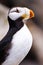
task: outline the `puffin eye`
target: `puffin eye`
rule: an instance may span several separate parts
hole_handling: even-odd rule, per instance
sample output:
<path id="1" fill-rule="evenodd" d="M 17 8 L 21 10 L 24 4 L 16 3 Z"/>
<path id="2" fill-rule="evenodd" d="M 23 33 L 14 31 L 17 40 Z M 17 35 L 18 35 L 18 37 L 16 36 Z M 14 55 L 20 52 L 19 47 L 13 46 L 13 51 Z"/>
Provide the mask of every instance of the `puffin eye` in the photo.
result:
<path id="1" fill-rule="evenodd" d="M 11 12 L 11 13 L 15 12 L 19 13 L 19 10 L 17 9 L 12 11 Z"/>
<path id="2" fill-rule="evenodd" d="M 16 9 L 16 12 L 19 13 L 19 11 L 20 10 Z"/>

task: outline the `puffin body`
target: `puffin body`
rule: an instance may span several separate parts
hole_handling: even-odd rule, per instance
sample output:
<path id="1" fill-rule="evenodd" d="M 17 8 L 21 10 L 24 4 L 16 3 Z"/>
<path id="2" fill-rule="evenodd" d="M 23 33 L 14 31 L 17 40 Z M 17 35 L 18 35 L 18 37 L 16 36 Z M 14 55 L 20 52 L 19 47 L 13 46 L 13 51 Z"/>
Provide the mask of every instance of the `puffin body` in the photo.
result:
<path id="1" fill-rule="evenodd" d="M 6 60 L 2 65 L 13 65 L 11 64 L 16 65 L 17 65 L 22 61 L 29 51 L 32 45 L 32 36 L 30 32 L 27 28 L 25 24 L 24 25 L 15 35 L 14 35 L 11 43 L 12 45 L 12 47 L 9 51 L 9 55 Z M 25 38 L 25 39 L 24 40 L 24 38 Z M 29 39 L 30 39 L 30 40 L 29 41 Z"/>
<path id="2" fill-rule="evenodd" d="M 9 30 L 6 35 L 0 42 L 0 59 L 1 57 L 0 61 L 0 65 L 16 65 L 20 64 L 20 63 L 25 57 L 28 53 L 32 45 L 32 35 L 30 31 L 27 27 L 26 24 L 24 24 L 23 20 L 26 20 L 30 18 L 30 9 L 26 8 L 17 7 L 13 8 L 9 11 L 8 15 L 9 29 Z M 33 11 L 31 11 L 32 15 L 31 17 L 33 17 Z"/>

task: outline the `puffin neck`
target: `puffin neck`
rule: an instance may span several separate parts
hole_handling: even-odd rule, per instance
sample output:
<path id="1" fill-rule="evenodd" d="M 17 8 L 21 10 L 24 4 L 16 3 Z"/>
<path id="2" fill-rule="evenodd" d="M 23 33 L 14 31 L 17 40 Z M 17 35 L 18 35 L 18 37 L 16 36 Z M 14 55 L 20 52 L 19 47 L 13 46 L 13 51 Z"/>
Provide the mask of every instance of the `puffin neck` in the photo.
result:
<path id="1" fill-rule="evenodd" d="M 16 27 L 18 30 L 22 28 L 24 24 L 22 20 L 22 17 L 21 17 L 16 20 L 15 21 L 10 19 L 8 15 L 8 17 L 9 27 L 12 28 Z"/>

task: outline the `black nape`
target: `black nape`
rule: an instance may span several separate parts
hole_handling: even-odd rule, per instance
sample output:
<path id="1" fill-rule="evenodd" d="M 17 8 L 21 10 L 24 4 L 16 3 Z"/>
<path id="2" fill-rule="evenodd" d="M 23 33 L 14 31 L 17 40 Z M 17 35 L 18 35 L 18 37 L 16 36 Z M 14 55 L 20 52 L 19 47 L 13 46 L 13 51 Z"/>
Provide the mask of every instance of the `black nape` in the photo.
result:
<path id="1" fill-rule="evenodd" d="M 13 19 L 12 21 L 8 15 L 8 20 L 10 28 L 12 28 L 16 27 L 18 30 L 22 28 L 24 24 L 22 20 L 24 18 L 21 17 L 14 21 Z"/>
<path id="2" fill-rule="evenodd" d="M 6 35 L 0 42 L 0 65 L 2 65 L 3 62 L 7 59 L 8 55 L 9 55 L 8 50 L 11 49 L 12 45 L 11 42 L 13 38 L 13 36 L 16 32 L 22 28 L 24 24 L 23 25 L 22 18 L 20 18 L 14 21 L 12 20 L 8 17 L 8 21 L 10 26 L 10 28 Z"/>

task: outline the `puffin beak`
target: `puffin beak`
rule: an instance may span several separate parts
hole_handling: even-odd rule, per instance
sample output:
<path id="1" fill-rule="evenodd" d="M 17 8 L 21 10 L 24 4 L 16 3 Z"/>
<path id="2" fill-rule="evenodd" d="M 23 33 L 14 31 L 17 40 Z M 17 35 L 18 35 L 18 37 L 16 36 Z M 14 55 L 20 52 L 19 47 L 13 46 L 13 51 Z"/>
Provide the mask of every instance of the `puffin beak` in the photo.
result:
<path id="1" fill-rule="evenodd" d="M 29 10 L 29 13 L 27 13 L 22 15 L 23 19 L 25 19 L 26 20 L 34 17 L 34 13 L 33 10 Z"/>
<path id="2" fill-rule="evenodd" d="M 31 9 L 30 11 L 30 18 L 33 18 L 34 17 L 34 13 Z"/>

